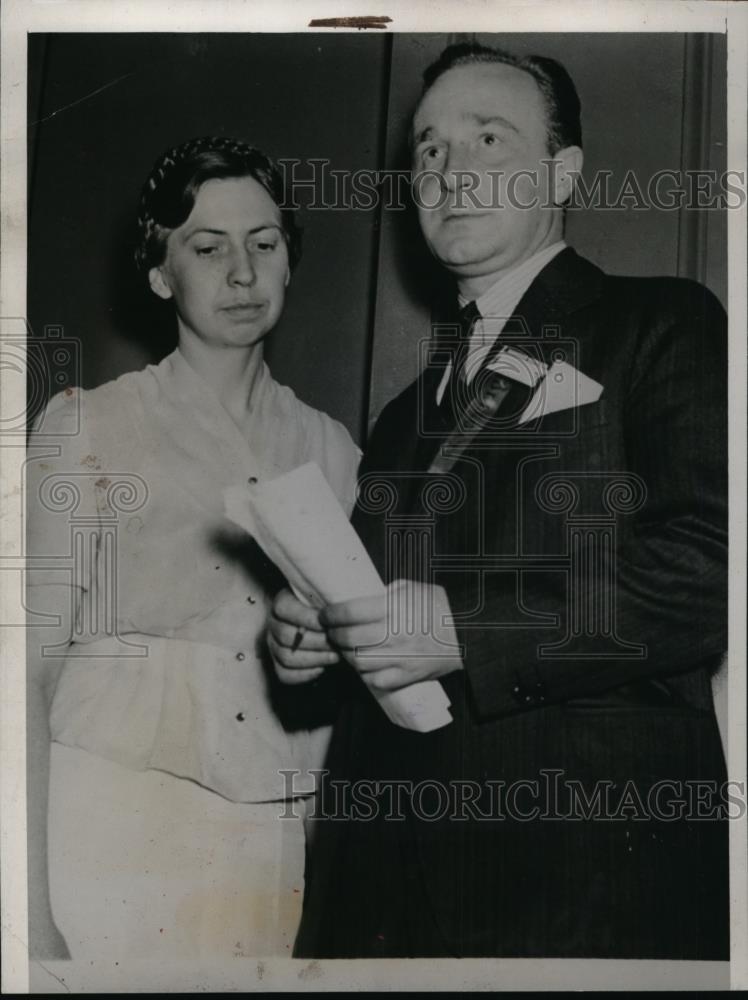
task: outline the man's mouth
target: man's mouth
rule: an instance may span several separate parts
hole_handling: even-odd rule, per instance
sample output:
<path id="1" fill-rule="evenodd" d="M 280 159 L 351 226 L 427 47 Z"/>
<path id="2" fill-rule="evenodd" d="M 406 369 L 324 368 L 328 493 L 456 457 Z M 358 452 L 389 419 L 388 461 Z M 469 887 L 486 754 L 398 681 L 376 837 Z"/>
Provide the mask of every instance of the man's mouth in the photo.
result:
<path id="1" fill-rule="evenodd" d="M 443 221 L 446 222 L 472 221 L 486 217 L 489 213 L 485 211 L 477 211 L 468 209 L 456 210 L 454 209 L 447 212 L 443 215 Z"/>

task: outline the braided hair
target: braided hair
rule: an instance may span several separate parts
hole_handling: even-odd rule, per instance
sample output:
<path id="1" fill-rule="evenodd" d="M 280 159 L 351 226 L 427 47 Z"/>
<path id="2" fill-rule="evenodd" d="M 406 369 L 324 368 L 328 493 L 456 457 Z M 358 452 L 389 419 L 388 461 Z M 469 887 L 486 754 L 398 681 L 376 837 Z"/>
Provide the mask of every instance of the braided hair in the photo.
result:
<path id="1" fill-rule="evenodd" d="M 294 268 L 301 255 L 301 231 L 296 222 L 293 210 L 284 206 L 285 202 L 282 176 L 274 162 L 261 151 L 234 137 L 197 137 L 165 152 L 155 163 L 141 193 L 138 220 L 138 245 L 135 252 L 136 264 L 145 273 L 164 262 L 168 235 L 186 221 L 192 211 L 200 186 L 210 179 L 251 177 L 261 185 L 280 208 L 282 229 L 287 243 L 290 268 Z"/>

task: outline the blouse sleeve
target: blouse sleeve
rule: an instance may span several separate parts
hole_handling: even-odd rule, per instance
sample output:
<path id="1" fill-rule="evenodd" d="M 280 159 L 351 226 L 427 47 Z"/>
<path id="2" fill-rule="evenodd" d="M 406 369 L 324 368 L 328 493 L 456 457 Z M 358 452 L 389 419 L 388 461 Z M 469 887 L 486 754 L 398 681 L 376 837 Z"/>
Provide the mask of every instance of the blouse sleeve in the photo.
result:
<path id="1" fill-rule="evenodd" d="M 323 413 L 313 410 L 316 419 L 307 421 L 308 441 L 310 455 L 319 465 L 348 516 L 352 513 L 356 497 L 357 471 L 361 456 L 361 452 L 354 442 L 346 428 L 342 424 Z"/>
<path id="2" fill-rule="evenodd" d="M 25 469 L 27 585 L 65 584 L 89 591 L 92 585 L 100 531 L 97 481 L 101 476 L 99 458 L 92 453 L 87 416 L 85 391 L 73 389 L 52 397 L 42 415 L 35 423 L 29 439 Z"/>

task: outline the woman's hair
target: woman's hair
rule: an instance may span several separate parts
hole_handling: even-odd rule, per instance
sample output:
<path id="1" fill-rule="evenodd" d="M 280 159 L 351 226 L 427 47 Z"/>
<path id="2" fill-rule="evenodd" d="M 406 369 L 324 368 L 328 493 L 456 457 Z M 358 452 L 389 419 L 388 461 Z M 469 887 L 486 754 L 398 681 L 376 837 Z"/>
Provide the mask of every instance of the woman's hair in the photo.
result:
<path id="1" fill-rule="evenodd" d="M 200 137 L 188 141 L 164 153 L 156 162 L 142 190 L 138 219 L 139 240 L 135 255 L 138 267 L 144 272 L 164 262 L 168 235 L 186 221 L 192 211 L 200 186 L 210 179 L 251 177 L 263 187 L 280 209 L 282 227 L 288 248 L 289 264 L 292 270 L 301 256 L 301 231 L 296 222 L 293 210 L 283 206 L 285 202 L 282 176 L 274 162 L 259 150 L 237 139 L 228 137 Z"/>

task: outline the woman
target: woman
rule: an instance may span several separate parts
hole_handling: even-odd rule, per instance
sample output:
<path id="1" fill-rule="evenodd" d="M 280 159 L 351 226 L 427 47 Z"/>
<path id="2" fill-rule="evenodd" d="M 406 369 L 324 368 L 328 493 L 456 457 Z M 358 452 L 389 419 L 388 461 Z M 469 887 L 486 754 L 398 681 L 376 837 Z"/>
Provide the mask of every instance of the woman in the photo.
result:
<path id="1" fill-rule="evenodd" d="M 223 516 L 224 488 L 274 477 L 310 460 L 318 462 L 347 510 L 352 504 L 358 451 L 343 426 L 304 404 L 271 377 L 263 361 L 263 341 L 280 316 L 300 242 L 291 211 L 282 208 L 282 183 L 277 170 L 264 154 L 234 139 L 202 138 L 169 151 L 157 162 L 142 192 L 138 261 L 157 297 L 175 302 L 179 347 L 160 363 L 88 391 L 67 390 L 52 399 L 32 438 L 27 477 L 30 611 L 48 618 L 29 632 L 30 939 L 34 953 L 109 962 L 124 957 L 290 954 L 301 907 L 304 846 L 300 807 L 279 804 L 290 792 L 280 771 L 320 766 L 325 732 L 284 728 L 263 663 L 264 627 L 274 582 L 267 560 Z M 42 832 L 48 811 L 49 895 Z M 297 774 L 292 790 L 303 797 L 313 786 Z"/>

